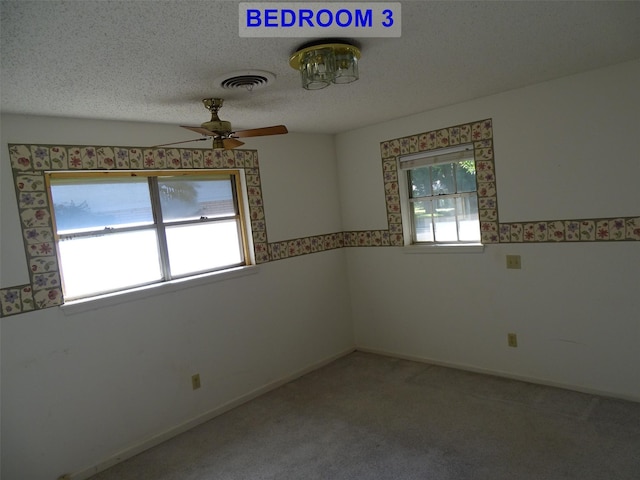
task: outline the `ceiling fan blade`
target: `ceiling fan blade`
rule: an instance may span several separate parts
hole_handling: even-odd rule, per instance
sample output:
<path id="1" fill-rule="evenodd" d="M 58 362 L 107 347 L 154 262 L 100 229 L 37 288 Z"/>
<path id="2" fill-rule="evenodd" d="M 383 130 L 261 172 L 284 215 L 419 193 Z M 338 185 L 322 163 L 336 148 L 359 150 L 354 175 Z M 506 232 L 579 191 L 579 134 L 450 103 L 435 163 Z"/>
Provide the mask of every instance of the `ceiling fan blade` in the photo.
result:
<path id="1" fill-rule="evenodd" d="M 190 140 L 176 142 L 163 144 L 159 145 L 156 145 L 150 148 L 157 148 L 167 146 L 180 144 L 184 143 L 188 143 L 192 142 L 209 140 L 208 138 L 204 137 L 202 138 L 201 138 Z"/>
<path id="2" fill-rule="evenodd" d="M 201 127 L 189 126 L 185 126 L 181 125 L 181 127 L 195 132 L 205 136 L 213 136 L 215 137 L 220 135 L 217 132 L 213 132 Z"/>
<path id="3" fill-rule="evenodd" d="M 244 142 L 237 140 L 233 138 L 226 138 L 222 140 L 224 148 L 227 149 L 231 149 L 244 145 Z"/>
<path id="4" fill-rule="evenodd" d="M 287 127 L 283 125 L 279 125 L 275 126 L 254 129 L 244 130 L 233 132 L 232 135 L 236 137 L 250 137 L 285 134 L 288 133 Z"/>

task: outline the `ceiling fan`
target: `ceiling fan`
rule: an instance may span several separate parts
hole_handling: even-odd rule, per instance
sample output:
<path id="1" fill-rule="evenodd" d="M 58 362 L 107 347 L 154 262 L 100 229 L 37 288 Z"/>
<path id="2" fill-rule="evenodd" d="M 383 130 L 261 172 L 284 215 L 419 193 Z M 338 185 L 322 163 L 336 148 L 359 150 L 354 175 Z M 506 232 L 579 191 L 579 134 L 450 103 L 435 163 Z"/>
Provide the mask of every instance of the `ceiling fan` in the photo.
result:
<path id="1" fill-rule="evenodd" d="M 211 114 L 211 120 L 203 123 L 198 127 L 181 125 L 181 127 L 203 135 L 203 138 L 159 145 L 155 147 L 160 147 L 196 141 L 203 141 L 210 137 L 213 139 L 213 148 L 233 149 L 245 144 L 237 138 L 264 136 L 284 134 L 288 133 L 286 126 L 281 125 L 252 129 L 233 131 L 230 122 L 220 120 L 218 113 L 223 104 L 223 99 L 219 98 L 208 98 L 202 100 L 205 107 Z"/>

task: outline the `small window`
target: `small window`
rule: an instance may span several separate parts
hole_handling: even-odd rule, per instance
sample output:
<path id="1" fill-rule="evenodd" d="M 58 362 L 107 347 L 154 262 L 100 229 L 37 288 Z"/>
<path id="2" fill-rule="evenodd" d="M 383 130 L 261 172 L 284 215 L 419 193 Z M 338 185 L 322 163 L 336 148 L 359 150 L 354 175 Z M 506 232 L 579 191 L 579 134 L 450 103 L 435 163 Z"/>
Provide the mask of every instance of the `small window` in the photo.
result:
<path id="1" fill-rule="evenodd" d="M 160 172 L 126 173 L 115 172 L 85 173 L 57 172 L 46 175 L 50 192 L 55 234 L 65 299 L 72 300 L 247 264 L 247 250 L 239 198 L 240 185 L 239 172 Z"/>
<path id="2" fill-rule="evenodd" d="M 468 145 L 400 157 L 400 168 L 405 176 L 406 191 L 404 206 L 409 219 L 411 240 L 412 244 L 451 244 L 480 243 L 480 232 L 475 165 L 472 146 Z"/>

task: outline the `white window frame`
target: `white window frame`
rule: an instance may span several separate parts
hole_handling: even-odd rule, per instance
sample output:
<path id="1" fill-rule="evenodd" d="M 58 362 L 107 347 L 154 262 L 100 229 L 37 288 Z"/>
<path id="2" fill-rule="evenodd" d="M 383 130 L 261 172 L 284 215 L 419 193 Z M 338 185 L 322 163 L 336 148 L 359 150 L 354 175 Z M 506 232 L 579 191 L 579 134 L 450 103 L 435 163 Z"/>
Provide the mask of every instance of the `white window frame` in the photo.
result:
<path id="1" fill-rule="evenodd" d="M 408 175 L 410 170 L 426 166 L 449 163 L 469 159 L 474 159 L 474 145 L 470 143 L 457 146 L 399 156 L 397 160 L 398 175 L 404 243 L 406 253 L 464 252 L 468 253 L 483 252 L 483 246 L 482 241 L 428 242 L 420 242 L 416 240 L 415 223 L 412 205 L 413 201 L 409 193 L 409 182 Z M 453 198 L 462 194 L 446 194 L 447 198 Z M 476 190 L 463 194 L 477 195 L 477 181 Z M 480 230 L 480 219 L 477 224 Z"/>
<path id="2" fill-rule="evenodd" d="M 205 278 L 213 274 L 229 274 L 235 278 L 244 267 L 254 265 L 251 240 L 248 222 L 248 205 L 243 194 L 246 187 L 243 169 L 192 170 L 162 170 L 128 171 L 48 171 L 44 174 L 53 225 L 53 231 L 63 289 L 64 292 L 64 266 L 59 253 L 59 241 L 66 236 L 58 234 L 55 221 L 55 212 L 51 195 L 51 178 L 104 178 L 108 176 L 112 178 L 143 177 L 150 179 L 150 184 L 155 184 L 156 189 L 150 188 L 151 203 L 154 214 L 154 223 L 145 227 L 155 229 L 158 238 L 159 256 L 159 264 L 162 275 L 161 279 L 146 284 L 129 286 L 109 291 L 101 292 L 75 297 L 65 297 L 70 303 L 92 301 L 96 299 L 131 292 L 145 292 L 150 287 L 164 286 L 165 291 L 168 284 L 176 284 L 178 289 L 184 287 L 184 280 L 199 279 L 199 283 Z M 167 226 L 197 224 L 204 222 L 215 222 L 234 219 L 237 225 L 241 261 L 230 265 L 181 275 L 172 275 L 169 266 L 165 230 Z M 172 222 L 163 222 L 160 201 L 157 190 L 157 177 L 189 177 L 195 179 L 199 177 L 228 177 L 231 183 L 234 206 L 234 215 L 229 216 Z M 140 227 L 125 227 L 119 231 L 135 230 Z"/>

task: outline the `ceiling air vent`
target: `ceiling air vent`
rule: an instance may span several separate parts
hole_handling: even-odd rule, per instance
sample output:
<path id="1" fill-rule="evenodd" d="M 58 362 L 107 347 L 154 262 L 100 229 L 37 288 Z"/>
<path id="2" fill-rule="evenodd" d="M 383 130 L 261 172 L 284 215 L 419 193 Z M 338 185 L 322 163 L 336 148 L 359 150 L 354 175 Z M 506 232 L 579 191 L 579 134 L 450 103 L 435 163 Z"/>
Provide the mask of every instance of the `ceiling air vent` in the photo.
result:
<path id="1" fill-rule="evenodd" d="M 240 71 L 230 73 L 216 79 L 216 84 L 225 89 L 244 89 L 250 91 L 257 88 L 262 88 L 275 81 L 275 75 L 269 72 L 263 71 Z"/>

